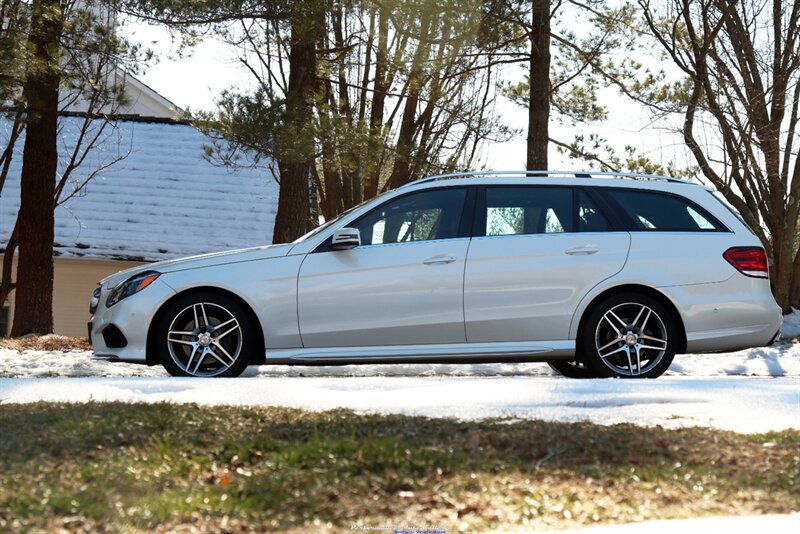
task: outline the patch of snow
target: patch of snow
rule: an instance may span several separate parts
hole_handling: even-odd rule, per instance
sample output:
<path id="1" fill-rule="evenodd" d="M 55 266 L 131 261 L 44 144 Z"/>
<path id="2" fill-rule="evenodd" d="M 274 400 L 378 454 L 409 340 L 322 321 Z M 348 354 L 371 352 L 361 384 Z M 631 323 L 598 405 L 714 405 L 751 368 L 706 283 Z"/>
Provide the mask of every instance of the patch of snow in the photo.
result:
<path id="1" fill-rule="evenodd" d="M 498 364 L 379 364 L 332 366 L 252 365 L 241 380 L 169 378 L 163 368 L 94 359 L 90 351 L 0 351 L 0 403 L 22 403 L 42 401 L 84 402 L 89 401 L 160 402 L 238 405 L 286 406 L 315 410 L 347 408 L 364 413 L 390 413 L 471 419 L 498 417 L 560 421 L 590 421 L 603 424 L 628 423 L 669 427 L 706 426 L 742 432 L 761 432 L 800 427 L 800 344 L 783 342 L 773 346 L 723 354 L 679 355 L 665 376 L 657 380 L 571 380 L 555 375 L 545 363 Z"/>
<path id="2" fill-rule="evenodd" d="M 711 532 L 758 532 L 774 534 L 795 534 L 800 531 L 800 514 L 793 514 L 708 517 L 685 519 L 651 521 L 614 525 L 607 525 L 595 526 L 571 530 L 557 531 L 561 534 L 672 534 L 679 532 L 686 534 L 705 534 Z"/>
<path id="3" fill-rule="evenodd" d="M 644 426 L 659 425 L 669 428 L 704 426 L 748 433 L 800 427 L 800 391 L 797 378 L 731 377 L 724 378 L 666 377 L 656 380 L 569 380 L 551 377 L 365 377 L 344 379 L 336 377 L 255 377 L 238 379 L 222 379 L 147 377 L 105 378 L 95 377 L 75 378 L 0 378 L 0 403 L 112 401 L 194 403 L 209 405 L 243 405 L 282 406 L 313 410 L 345 408 L 361 413 L 385 413 L 468 419 L 503 417 L 552 421 L 589 421 L 600 424 L 630 423 Z"/>
<path id="4" fill-rule="evenodd" d="M 787 339 L 800 338 L 800 310 L 792 308 L 792 311 L 788 314 L 784 315 L 783 322 L 780 331 L 782 337 Z"/>
<path id="5" fill-rule="evenodd" d="M 533 363 L 442 364 L 374 364 L 331 366 L 300 366 L 270 365 L 250 366 L 244 376 L 281 377 L 364 377 L 387 376 L 405 377 L 476 376 L 514 376 L 547 377 L 556 375 L 545 363 Z M 800 377 L 800 344 L 783 342 L 768 347 L 750 349 L 731 353 L 678 355 L 665 376 L 743 376 Z M 21 353 L 7 349 L 0 349 L 0 377 L 152 376 L 167 376 L 165 371 L 159 366 L 154 367 L 95 359 L 90 351 L 25 351 Z"/>
<path id="6" fill-rule="evenodd" d="M 754 348 L 730 353 L 706 354 L 691 354 L 677 355 L 666 374 L 668 376 L 717 376 L 728 375 L 747 376 L 800 377 L 800 344 L 781 341 L 769 347 Z"/>
<path id="7" fill-rule="evenodd" d="M 149 367 L 145 365 L 128 364 L 92 358 L 92 351 L 41 351 L 27 350 L 20 352 L 8 349 L 0 349 L 0 376 L 7 377 L 56 377 L 129 376 L 168 376 L 162 367 Z"/>

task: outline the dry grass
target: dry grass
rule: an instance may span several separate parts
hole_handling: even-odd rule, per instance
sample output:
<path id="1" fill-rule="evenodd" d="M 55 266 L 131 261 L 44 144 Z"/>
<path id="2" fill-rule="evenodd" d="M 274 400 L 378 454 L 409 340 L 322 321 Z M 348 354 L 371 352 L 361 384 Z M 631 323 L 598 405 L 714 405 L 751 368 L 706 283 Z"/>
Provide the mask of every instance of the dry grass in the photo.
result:
<path id="1" fill-rule="evenodd" d="M 15 338 L 0 338 L 0 348 L 21 351 L 25 350 L 58 351 L 86 351 L 92 349 L 87 337 L 72 337 L 55 334 L 48 334 L 46 335 L 31 335 Z"/>
<path id="2" fill-rule="evenodd" d="M 789 512 L 800 508 L 800 432 L 788 431 L 753 436 L 701 428 L 670 430 L 622 425 L 610 426 L 501 420 L 470 422 L 402 416 L 357 415 L 345 410 L 318 413 L 289 409 L 157 404 L 41 404 L 0 406 L 0 530 L 53 530 L 115 532 L 189 531 L 258 532 L 279 530 L 292 532 L 349 531 L 354 523 L 372 527 L 439 526 L 451 531 L 536 530 L 676 517 Z"/>

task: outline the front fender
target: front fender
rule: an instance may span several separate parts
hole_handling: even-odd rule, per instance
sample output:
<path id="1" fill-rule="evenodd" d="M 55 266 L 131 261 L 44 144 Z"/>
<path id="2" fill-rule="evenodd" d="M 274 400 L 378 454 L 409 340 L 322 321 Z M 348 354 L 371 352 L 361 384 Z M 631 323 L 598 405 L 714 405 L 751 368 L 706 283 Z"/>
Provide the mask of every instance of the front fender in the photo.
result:
<path id="1" fill-rule="evenodd" d="M 264 336 L 264 343 L 267 350 L 302 347 L 297 312 L 297 278 L 304 255 L 294 255 L 275 258 L 196 268 L 162 274 L 160 278 L 178 294 L 191 290 L 202 288 L 219 288 L 234 294 L 243 300 L 252 309 L 260 323 Z"/>

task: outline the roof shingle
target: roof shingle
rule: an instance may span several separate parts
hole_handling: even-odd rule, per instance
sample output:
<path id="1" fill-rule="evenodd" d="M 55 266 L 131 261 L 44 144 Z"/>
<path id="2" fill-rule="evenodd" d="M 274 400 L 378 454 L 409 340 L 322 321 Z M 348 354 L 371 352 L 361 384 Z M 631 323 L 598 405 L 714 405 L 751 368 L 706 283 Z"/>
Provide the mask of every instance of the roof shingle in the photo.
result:
<path id="1" fill-rule="evenodd" d="M 187 124 L 128 121 L 115 121 L 113 130 L 104 131 L 102 145 L 90 152 L 82 166 L 74 172 L 71 181 L 82 181 L 95 169 L 112 161 L 120 155 L 128 155 L 100 173 L 79 193 L 56 209 L 54 253 L 61 255 L 156 261 L 216 251 L 271 244 L 278 196 L 278 183 L 266 166 L 231 169 L 214 164 L 203 158 L 203 147 L 210 142 L 201 132 Z M 20 139 L 0 201 L 0 247 L 4 247 L 13 228 L 19 206 L 22 139 Z M 62 117 L 59 147 L 60 170 L 66 166 L 65 158 L 74 145 L 79 126 L 83 119 L 78 117 Z M 0 146 L 4 146 L 11 122 L 0 117 Z M 63 197 L 74 189 L 71 183 L 66 188 Z"/>

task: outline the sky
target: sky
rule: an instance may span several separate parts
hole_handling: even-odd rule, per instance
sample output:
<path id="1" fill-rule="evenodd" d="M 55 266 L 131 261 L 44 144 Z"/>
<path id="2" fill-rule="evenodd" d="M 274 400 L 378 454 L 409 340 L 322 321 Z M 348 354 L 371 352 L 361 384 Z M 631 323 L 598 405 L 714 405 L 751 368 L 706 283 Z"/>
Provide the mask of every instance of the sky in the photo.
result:
<path id="1" fill-rule="evenodd" d="M 201 42 L 188 57 L 177 57 L 177 45 L 165 28 L 140 22 L 126 21 L 120 27 L 122 35 L 154 51 L 156 60 L 138 78 L 182 109 L 213 110 L 215 98 L 224 90 L 231 87 L 245 88 L 252 87 L 252 76 L 239 64 L 231 47 L 212 38 Z M 664 164 L 673 160 L 680 166 L 692 165 L 684 145 L 675 134 L 653 127 L 645 109 L 610 89 L 601 91 L 601 97 L 609 106 L 609 119 L 600 126 L 594 128 L 584 127 L 587 131 L 600 131 L 621 153 L 625 145 L 632 145 L 656 161 Z M 525 168 L 527 116 L 526 110 L 501 96 L 497 108 L 502 121 L 508 126 L 519 130 L 520 134 L 510 141 L 489 144 L 486 148 L 484 164 L 486 168 L 497 170 L 516 170 Z M 549 157 L 551 169 L 575 169 L 581 165 L 559 153 L 551 146 Z M 558 125 L 551 121 L 551 136 L 570 142 L 575 130 L 571 125 Z M 503 82 L 522 80 L 522 70 L 517 66 L 505 66 Z"/>

